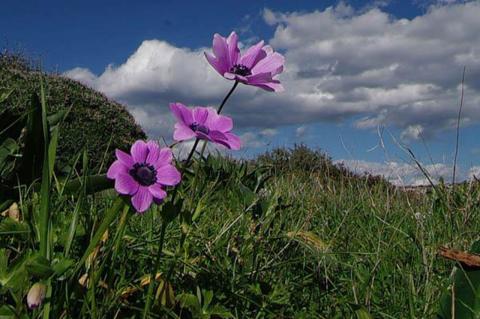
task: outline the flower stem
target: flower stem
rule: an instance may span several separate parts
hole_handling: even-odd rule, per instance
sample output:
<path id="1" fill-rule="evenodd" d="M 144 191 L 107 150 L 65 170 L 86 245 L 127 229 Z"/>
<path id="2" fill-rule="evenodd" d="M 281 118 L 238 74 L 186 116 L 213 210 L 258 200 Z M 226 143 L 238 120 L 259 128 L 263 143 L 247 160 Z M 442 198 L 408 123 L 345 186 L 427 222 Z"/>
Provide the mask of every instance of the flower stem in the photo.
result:
<path id="1" fill-rule="evenodd" d="M 185 163 L 184 168 L 187 168 L 192 158 L 198 144 L 200 140 L 201 139 L 197 138 L 196 139 L 192 148 L 189 154 Z"/>
<path id="2" fill-rule="evenodd" d="M 153 290 L 154 288 L 156 275 L 159 267 L 162 254 L 164 241 L 165 233 L 168 223 L 164 220 L 163 220 L 161 229 L 159 246 L 158 247 L 157 255 L 154 266 L 150 275 L 150 281 L 147 294 L 147 297 L 144 309 L 142 318 L 144 319 L 148 318 L 148 314 L 150 310 L 152 301 Z"/>
<path id="3" fill-rule="evenodd" d="M 217 111 L 218 114 L 220 114 L 224 106 L 229 98 L 236 88 L 240 82 L 236 81 L 235 82 L 233 86 L 223 100 L 219 107 Z"/>

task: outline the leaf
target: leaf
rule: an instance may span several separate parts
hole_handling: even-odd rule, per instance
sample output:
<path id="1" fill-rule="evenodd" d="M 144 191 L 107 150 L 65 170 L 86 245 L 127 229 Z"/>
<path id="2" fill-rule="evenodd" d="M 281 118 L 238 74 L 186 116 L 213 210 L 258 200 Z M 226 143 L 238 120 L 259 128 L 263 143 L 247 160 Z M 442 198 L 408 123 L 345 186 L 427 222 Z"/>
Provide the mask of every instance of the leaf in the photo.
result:
<path id="1" fill-rule="evenodd" d="M 438 315 L 438 317 L 443 319 L 456 318 L 468 319 L 471 318 L 478 318 L 480 315 L 480 267 L 469 267 L 459 264 L 454 267 L 452 275 L 452 282 L 448 289 L 444 294 L 441 300 Z M 476 254 L 480 253 L 480 241 L 476 241 L 472 246 L 470 252 Z M 452 309 L 453 311 L 454 316 L 452 316 Z M 452 305 L 452 299 L 454 303 Z"/>
<path id="2" fill-rule="evenodd" d="M 350 305 L 354 311 L 357 319 L 373 319 L 373 318 L 366 308 L 364 306 L 356 304 L 350 304 Z"/>
<path id="3" fill-rule="evenodd" d="M 19 174 L 20 181 L 25 184 L 29 184 L 34 180 L 40 177 L 42 172 L 42 163 L 44 159 L 44 149 L 45 141 L 43 132 L 42 109 L 42 105 L 39 96 L 33 93 L 31 109 L 28 112 L 25 138 L 24 136 L 25 143 L 21 163 L 17 170 Z"/>
<path id="4" fill-rule="evenodd" d="M 4 219 L 0 222 L 0 237 L 5 236 L 10 236 L 18 240 L 26 240 L 27 238 L 26 234 L 27 235 L 30 231 L 27 224 L 22 222 L 19 222 L 12 218 L 9 217 Z"/>
<path id="5" fill-rule="evenodd" d="M 43 149 L 35 156 L 40 156 L 42 153 L 43 161 L 41 165 L 42 173 L 41 177 L 40 200 L 39 225 L 40 253 L 44 258 L 50 259 L 50 240 L 49 242 L 50 234 L 50 181 L 52 172 L 50 172 L 49 147 L 49 130 L 47 120 L 46 109 L 45 92 L 42 79 L 40 82 L 41 86 L 41 125 L 43 137 Z"/>
<path id="6" fill-rule="evenodd" d="M 159 286 L 157 290 L 155 299 L 163 306 L 169 307 L 170 308 L 174 306 L 175 304 L 175 297 L 172 285 L 168 282 L 166 281 L 162 278 L 156 280 L 160 282 Z"/>
<path id="7" fill-rule="evenodd" d="M 27 260 L 25 264 L 25 268 L 30 275 L 37 277 L 40 279 L 45 279 L 51 276 L 54 272 L 55 271 L 51 268 L 50 263 L 45 257 L 38 254 L 36 254 L 27 259 Z"/>
<path id="8" fill-rule="evenodd" d="M 28 284 L 28 275 L 25 268 L 25 264 L 28 256 L 23 256 L 23 257 L 14 263 L 15 264 L 8 265 L 8 269 L 4 271 L 0 272 L 0 286 L 6 287 L 15 291 L 20 291 L 27 288 L 24 286 Z"/>
<path id="9" fill-rule="evenodd" d="M 180 303 L 181 308 L 186 308 L 190 310 L 194 315 L 199 315 L 201 311 L 201 307 L 198 299 L 195 295 L 191 294 L 182 294 L 178 295 L 177 299 Z"/>
<path id="10" fill-rule="evenodd" d="M 112 206 L 107 212 L 103 218 L 102 222 L 96 231 L 88 246 L 79 262 L 76 267 L 74 272 L 76 272 L 81 268 L 88 257 L 96 247 L 98 243 L 101 239 L 105 232 L 113 221 L 118 215 L 119 212 L 125 204 L 122 198 L 118 197 L 115 201 Z"/>
<path id="11" fill-rule="evenodd" d="M 82 188 L 82 184 L 85 179 L 85 191 L 87 195 L 113 188 L 114 182 L 106 177 L 106 175 L 92 175 L 85 178 L 82 177 L 72 180 L 65 184 L 64 189 L 64 194 L 74 195 L 78 195 Z"/>
<path id="12" fill-rule="evenodd" d="M 71 259 L 63 258 L 57 258 L 59 259 L 54 259 L 52 262 L 52 270 L 54 271 L 55 275 L 59 277 L 61 276 L 74 265 L 75 265 L 75 261 Z"/>
<path id="13" fill-rule="evenodd" d="M 18 148 L 19 148 L 17 143 L 14 139 L 10 138 L 6 138 L 0 146 L 0 168 L 3 166 L 5 161 L 7 160 L 9 156 L 13 156 L 18 150 Z"/>
<path id="14" fill-rule="evenodd" d="M 216 316 L 222 318 L 234 318 L 234 317 L 227 309 L 220 305 L 217 304 L 215 305 L 209 309 L 209 312 L 211 316 Z"/>
<path id="15" fill-rule="evenodd" d="M 13 319 L 17 318 L 14 308 L 12 306 L 4 305 L 0 307 L 0 319 Z"/>

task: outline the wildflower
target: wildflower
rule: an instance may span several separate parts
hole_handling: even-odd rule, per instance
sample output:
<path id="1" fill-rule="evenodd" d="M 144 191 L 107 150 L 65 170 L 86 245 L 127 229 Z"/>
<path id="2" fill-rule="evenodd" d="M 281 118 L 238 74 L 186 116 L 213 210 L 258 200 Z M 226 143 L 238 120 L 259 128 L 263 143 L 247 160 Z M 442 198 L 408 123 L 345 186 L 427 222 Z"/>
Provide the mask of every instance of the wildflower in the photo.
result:
<path id="1" fill-rule="evenodd" d="M 227 79 L 231 80 L 235 80 L 248 85 L 256 86 L 268 91 L 279 92 L 284 90 L 279 80 L 274 79 L 275 76 L 283 72 L 284 64 L 284 57 L 280 54 L 276 52 L 262 41 L 251 47 L 241 54 L 238 45 L 238 37 L 236 33 L 232 32 L 227 39 L 216 33 L 213 39 L 213 55 L 205 52 L 206 59 L 218 73 Z"/>
<path id="2" fill-rule="evenodd" d="M 173 138 L 177 141 L 182 141 L 190 139 L 194 137 L 214 142 L 222 145 L 230 149 L 237 150 L 241 148 L 241 142 L 239 137 L 230 132 L 233 127 L 233 123 L 232 119 L 226 116 L 219 115 L 212 107 L 196 107 L 191 109 L 180 103 L 171 103 L 169 107 L 178 121 L 175 125 L 175 129 Z"/>
<path id="3" fill-rule="evenodd" d="M 37 281 L 30 289 L 27 295 L 27 304 L 29 309 L 35 309 L 39 307 L 42 303 L 46 295 L 46 285 L 38 282 Z"/>
<path id="4" fill-rule="evenodd" d="M 174 186 L 180 182 L 181 176 L 178 170 L 171 164 L 172 158 L 172 151 L 168 148 L 164 148 L 160 149 L 157 143 L 153 141 L 146 142 L 139 140 L 133 144 L 130 151 L 131 155 L 117 149 L 116 154 L 117 160 L 110 167 L 107 173 L 107 177 L 115 180 L 115 188 L 118 193 L 125 195 L 130 195 L 132 204 L 138 213 L 142 213 L 148 209 L 153 201 L 160 203 L 167 194 L 164 188 L 166 186 Z"/>

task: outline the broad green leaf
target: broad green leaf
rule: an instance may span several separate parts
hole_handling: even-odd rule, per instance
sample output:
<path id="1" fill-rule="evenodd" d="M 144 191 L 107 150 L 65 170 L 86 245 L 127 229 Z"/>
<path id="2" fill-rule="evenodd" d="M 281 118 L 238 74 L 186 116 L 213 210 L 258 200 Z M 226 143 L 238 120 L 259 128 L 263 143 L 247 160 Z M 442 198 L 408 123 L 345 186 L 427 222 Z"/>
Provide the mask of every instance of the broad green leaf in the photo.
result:
<path id="1" fill-rule="evenodd" d="M 38 254 L 35 254 L 28 258 L 25 264 L 25 268 L 29 274 L 36 277 L 41 279 L 45 279 L 51 276 L 54 272 L 54 271 L 50 265 L 50 263 L 45 257 Z"/>

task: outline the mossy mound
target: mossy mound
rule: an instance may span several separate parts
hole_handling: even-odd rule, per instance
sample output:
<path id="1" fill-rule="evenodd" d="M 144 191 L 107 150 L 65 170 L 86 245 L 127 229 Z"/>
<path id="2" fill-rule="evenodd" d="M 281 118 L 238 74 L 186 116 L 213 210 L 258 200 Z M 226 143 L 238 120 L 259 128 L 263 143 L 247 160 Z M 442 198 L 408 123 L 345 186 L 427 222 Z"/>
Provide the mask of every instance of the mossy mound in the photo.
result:
<path id="1" fill-rule="evenodd" d="M 72 164 L 72 159 L 84 149 L 88 151 L 90 167 L 94 169 L 105 168 L 113 159 L 115 148 L 126 149 L 136 140 L 146 138 L 145 134 L 124 106 L 107 98 L 102 94 L 75 81 L 56 74 L 48 74 L 40 71 L 18 55 L 0 54 L 0 88 L 14 89 L 4 104 L 14 113 L 21 114 L 30 104 L 32 93 L 40 93 L 40 78 L 44 79 L 47 105 L 49 114 L 62 110 L 71 109 L 61 126 L 57 160 L 57 167 L 62 169 Z"/>

